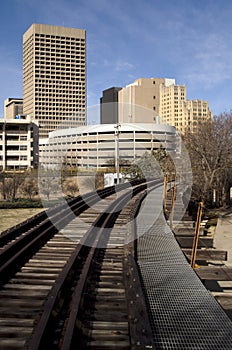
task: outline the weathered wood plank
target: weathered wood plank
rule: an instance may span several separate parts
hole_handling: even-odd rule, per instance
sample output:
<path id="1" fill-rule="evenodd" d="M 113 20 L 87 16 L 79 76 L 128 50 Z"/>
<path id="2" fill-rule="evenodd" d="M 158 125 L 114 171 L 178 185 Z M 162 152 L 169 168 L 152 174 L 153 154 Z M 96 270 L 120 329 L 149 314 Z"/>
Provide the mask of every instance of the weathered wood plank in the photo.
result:
<path id="1" fill-rule="evenodd" d="M 214 292 L 212 294 L 221 305 L 222 306 L 224 310 L 232 310 L 232 293 L 220 292 Z"/>
<path id="2" fill-rule="evenodd" d="M 173 224 L 174 230 L 174 232 L 177 227 L 177 229 L 180 228 L 185 228 L 183 227 L 190 228 L 194 228 L 194 226 L 195 222 L 193 220 L 189 220 L 185 221 L 181 220 L 181 222 L 173 220 Z"/>
<path id="3" fill-rule="evenodd" d="M 225 266 L 221 267 L 217 266 L 218 267 L 212 266 L 202 266 L 199 268 L 195 268 L 195 271 L 199 277 L 203 280 L 209 280 L 224 281 L 228 281 L 232 280 L 232 268 L 227 267 Z"/>
<path id="4" fill-rule="evenodd" d="M 193 237 L 195 234 L 195 228 L 183 227 L 178 227 L 180 228 L 175 228 L 174 231 L 175 236 L 180 236 Z M 203 229 L 200 229 L 200 235 L 203 235 Z"/>
<path id="5" fill-rule="evenodd" d="M 197 260 L 201 260 L 206 261 L 206 260 L 215 261 L 226 261 L 228 256 L 228 255 L 227 251 L 223 250 L 214 249 L 208 248 L 210 249 L 197 249 L 197 253 L 196 258 Z M 188 259 L 191 259 L 192 249 L 184 248 L 182 250 L 185 255 Z"/>
<path id="6" fill-rule="evenodd" d="M 181 248 L 192 248 L 193 242 L 193 237 L 176 236 L 176 239 L 179 244 Z M 198 248 L 204 248 L 202 247 L 209 248 L 213 248 L 213 238 L 209 237 L 200 237 L 198 243 Z"/>

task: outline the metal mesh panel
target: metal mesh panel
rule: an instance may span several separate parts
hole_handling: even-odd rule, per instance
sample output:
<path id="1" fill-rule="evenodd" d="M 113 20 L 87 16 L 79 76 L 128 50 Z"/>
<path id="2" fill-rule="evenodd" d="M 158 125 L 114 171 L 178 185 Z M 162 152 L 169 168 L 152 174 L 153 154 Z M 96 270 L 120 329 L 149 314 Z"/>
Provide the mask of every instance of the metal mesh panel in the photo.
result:
<path id="1" fill-rule="evenodd" d="M 150 261 L 170 261 L 170 263 L 175 261 L 181 263 L 181 264 L 186 262 L 186 258 L 180 249 L 178 244 L 172 235 L 164 235 L 156 234 L 154 235 L 147 235 L 143 237 L 139 240 L 137 251 L 137 255 L 139 260 Z"/>
<path id="2" fill-rule="evenodd" d="M 137 261 L 140 272 L 149 313 L 155 344 L 157 349 L 187 350 L 232 350 L 232 323 L 221 307 L 211 294 L 206 289 L 194 271 L 190 267 L 163 216 L 158 218 L 158 224 L 150 228 L 147 233 L 139 238 L 137 244 Z"/>
<path id="3" fill-rule="evenodd" d="M 170 266 L 169 262 L 166 264 L 158 264 L 154 263 L 152 264 L 146 263 L 139 264 L 140 270 L 143 277 L 144 284 L 145 282 L 148 290 L 149 288 L 162 289 L 166 289 L 167 285 L 168 288 L 173 290 L 178 289 L 183 289 L 190 290 L 188 289 L 201 290 L 205 290 L 205 289 L 200 280 L 193 270 L 188 266 L 182 266 L 178 264 L 172 265 Z"/>

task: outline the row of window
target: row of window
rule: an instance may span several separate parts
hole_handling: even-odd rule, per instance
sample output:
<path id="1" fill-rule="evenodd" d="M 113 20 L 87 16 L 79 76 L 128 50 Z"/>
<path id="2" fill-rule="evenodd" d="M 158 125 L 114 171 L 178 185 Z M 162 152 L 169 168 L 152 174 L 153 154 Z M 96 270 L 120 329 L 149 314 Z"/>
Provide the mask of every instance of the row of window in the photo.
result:
<path id="1" fill-rule="evenodd" d="M 64 87 L 73 85 L 76 86 L 80 85 L 79 86 L 83 87 L 83 83 L 82 82 L 78 82 L 74 81 L 75 82 L 69 81 L 64 81 L 66 80 L 60 81 L 59 81 L 55 83 L 50 80 L 46 80 L 38 79 L 35 81 L 36 86 L 41 87 L 39 86 L 44 87 L 45 83 L 48 86 L 56 86 L 54 87 L 60 86 L 64 86 Z"/>
<path id="2" fill-rule="evenodd" d="M 75 45 L 69 46 L 71 45 L 52 45 L 46 44 L 48 45 L 42 44 L 36 44 L 35 47 L 35 51 L 37 51 L 44 52 L 42 51 L 51 52 L 64 52 L 71 53 L 77 51 L 84 51 L 85 47 L 85 45 L 84 44 L 80 44 L 73 46 Z"/>
<path id="3" fill-rule="evenodd" d="M 27 139 L 27 135 L 6 135 L 6 140 L 9 141 L 27 141 L 28 137 Z"/>
<path id="4" fill-rule="evenodd" d="M 37 66 L 35 70 L 35 72 L 36 76 L 38 74 L 42 75 L 46 74 L 53 75 L 51 74 L 57 75 L 61 74 L 62 75 L 70 74 L 70 72 L 75 73 L 79 75 L 81 74 L 79 73 L 85 73 L 85 69 L 82 67 L 78 66 L 76 67 L 47 67 L 43 68 L 39 67 L 39 70 Z"/>
<path id="5" fill-rule="evenodd" d="M 7 145 L 7 147 L 6 147 L 8 151 L 26 151 L 27 149 L 27 145 Z"/>
<path id="6" fill-rule="evenodd" d="M 80 41 L 84 42 L 85 40 L 86 39 L 82 38 L 77 37 L 79 38 L 69 36 L 69 37 L 62 36 L 56 35 L 52 35 L 39 33 L 35 33 L 35 37 L 37 41 L 39 37 L 41 39 L 39 40 L 44 40 L 55 39 L 56 41 L 59 40 L 67 42 L 68 41 Z M 31 36 L 30 38 L 32 38 Z"/>
<path id="7" fill-rule="evenodd" d="M 66 57 L 70 59 L 76 59 L 77 55 L 81 55 L 81 57 L 85 57 L 85 51 L 84 49 L 80 49 L 75 51 L 63 50 L 59 50 L 55 51 L 55 49 L 47 50 L 37 50 L 39 49 L 35 50 L 35 54 L 37 59 L 48 59 L 52 60 L 54 58 L 62 58 Z"/>
<path id="8" fill-rule="evenodd" d="M 72 100 L 70 99 L 68 100 L 64 95 L 64 98 L 56 99 L 43 98 L 37 99 L 35 103 L 37 107 L 47 107 L 51 108 L 56 107 L 61 107 L 65 109 L 67 107 L 76 107 L 79 105 L 83 106 L 84 104 L 85 106 L 85 99 L 83 98 L 84 99 L 79 98 L 79 99 L 76 98 Z"/>
<path id="9" fill-rule="evenodd" d="M 76 96 L 76 98 L 80 95 L 82 98 L 86 93 L 84 88 L 77 86 L 71 86 L 66 88 L 62 86 L 58 87 L 57 86 L 51 87 L 53 86 L 49 87 L 46 86 L 46 88 L 44 87 L 39 87 L 41 88 L 36 87 L 35 90 L 35 95 L 41 98 L 42 97 L 52 97 L 50 96 L 59 97 Z"/>
<path id="10" fill-rule="evenodd" d="M 48 38 L 45 39 L 40 37 L 36 37 L 35 40 L 35 45 L 39 44 L 42 45 L 56 45 L 69 46 L 81 45 L 85 45 L 85 40 L 83 39 L 79 39 L 79 38 L 75 40 L 61 40 L 56 38 L 56 40 L 53 39 L 51 40 Z"/>
<path id="11" fill-rule="evenodd" d="M 49 152 L 53 152 L 60 151 L 56 148 L 71 145 L 79 145 L 80 148 L 70 149 L 68 149 L 68 151 L 73 152 L 79 151 L 77 152 L 86 151 L 91 152 L 96 151 L 96 149 L 88 148 L 83 148 L 83 144 L 86 144 L 84 143 L 78 142 L 74 142 L 68 141 L 70 142 L 64 142 L 58 143 L 54 142 L 53 144 L 52 142 L 48 145 L 52 148 L 47 148 L 48 153 Z M 145 143 L 153 145 L 161 141 L 159 140 L 153 140 L 153 144 L 152 141 L 150 140 L 135 140 L 135 143 L 136 149 L 143 149 L 145 147 L 139 148 L 138 148 L 138 144 Z M 98 143 L 98 151 L 110 151 L 115 149 L 113 140 L 107 146 L 109 147 L 105 147 L 101 148 L 99 144 L 101 143 Z M 126 140 L 123 142 L 123 140 L 120 140 L 120 143 L 126 143 L 130 143 L 131 148 L 126 147 L 124 148 L 120 147 L 120 150 L 124 150 L 133 149 L 133 143 L 131 144 L 132 141 L 129 142 Z M 96 140 L 88 143 L 93 143 L 97 144 Z M 168 143 L 173 141 L 167 141 L 167 143 Z M 165 142 L 165 140 L 162 141 Z"/>
<path id="12" fill-rule="evenodd" d="M 55 60 L 50 60 L 38 62 L 35 63 L 35 69 L 39 69 L 40 70 L 44 69 L 55 70 L 65 69 L 66 67 L 69 68 L 74 68 L 85 69 L 85 61 L 83 60 L 78 59 L 74 60 L 69 59 L 65 60 L 57 60 L 53 59 Z"/>
<path id="13" fill-rule="evenodd" d="M 58 125 L 66 128 L 67 124 L 69 126 L 77 127 L 80 126 L 85 125 L 85 118 L 83 117 L 76 117 L 75 120 L 70 121 L 68 116 L 65 114 L 61 115 L 60 113 L 59 117 L 55 120 L 51 120 L 51 118 L 47 112 L 45 117 L 44 115 L 41 119 L 40 115 L 38 118 L 43 128 L 42 131 L 44 131 L 46 127 L 55 127 Z M 62 123 L 61 125 L 59 124 Z"/>
<path id="14" fill-rule="evenodd" d="M 67 69 L 63 70 L 65 71 L 55 71 L 55 70 L 51 72 L 49 71 L 36 71 L 35 74 L 35 78 L 38 79 L 52 79 L 68 78 L 72 77 L 73 79 L 81 77 L 85 77 L 85 71 L 83 70 Z"/>
<path id="15" fill-rule="evenodd" d="M 81 104 L 85 103 L 85 94 L 78 94 L 80 95 L 72 94 L 59 94 L 55 95 L 45 94 L 44 93 L 40 94 L 37 93 L 35 97 L 35 103 L 38 105 L 51 106 L 49 107 L 56 106 L 64 106 L 62 107 L 69 106 L 76 106 L 77 104 Z"/>
<path id="16" fill-rule="evenodd" d="M 12 156 L 8 155 L 10 156 L 7 156 L 7 161 L 27 161 L 28 157 L 27 159 L 27 156 L 23 155 L 25 156 L 20 155 L 22 156 L 14 156 L 16 155 Z"/>

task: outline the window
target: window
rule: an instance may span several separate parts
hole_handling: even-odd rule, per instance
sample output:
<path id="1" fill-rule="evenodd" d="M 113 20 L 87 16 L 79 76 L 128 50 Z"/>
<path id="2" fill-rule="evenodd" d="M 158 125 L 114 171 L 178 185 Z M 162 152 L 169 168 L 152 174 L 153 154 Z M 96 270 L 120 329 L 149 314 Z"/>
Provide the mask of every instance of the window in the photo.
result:
<path id="1" fill-rule="evenodd" d="M 27 136 L 22 136 L 21 134 L 20 139 L 22 141 L 26 141 L 27 140 Z"/>

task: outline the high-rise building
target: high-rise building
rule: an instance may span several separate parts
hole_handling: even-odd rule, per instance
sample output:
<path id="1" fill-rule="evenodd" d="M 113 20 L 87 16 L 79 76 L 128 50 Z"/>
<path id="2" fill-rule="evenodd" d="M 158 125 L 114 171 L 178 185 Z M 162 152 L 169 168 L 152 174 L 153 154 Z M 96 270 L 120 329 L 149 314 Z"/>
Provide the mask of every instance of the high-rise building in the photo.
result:
<path id="1" fill-rule="evenodd" d="M 184 133 L 187 131 L 195 132 L 200 122 L 204 122 L 212 119 L 212 113 L 209 109 L 208 102 L 200 100 L 186 100 L 186 85 L 176 85 L 175 79 L 161 78 L 141 78 L 136 80 L 131 84 L 117 90 L 118 110 L 117 120 L 115 122 L 115 117 L 109 107 L 104 111 L 108 112 L 108 116 L 104 114 L 104 123 L 155 123 L 157 122 L 166 123 L 176 127 L 176 129 Z M 104 105 L 103 102 L 110 102 L 110 100 L 102 99 L 101 118 L 101 123 L 103 119 L 102 113 Z M 103 97 L 105 92 L 114 90 L 109 89 L 104 91 L 103 92 Z"/>
<path id="2" fill-rule="evenodd" d="M 119 122 L 128 123 L 128 122 L 137 123 L 154 123 L 159 113 L 160 97 L 160 86 L 165 83 L 165 78 L 141 78 L 136 80 L 119 91 L 118 102 L 119 100 Z"/>
<path id="3" fill-rule="evenodd" d="M 39 132 L 40 138 L 47 138 L 49 132 L 61 128 L 65 128 L 81 126 L 86 124 L 86 31 L 81 29 L 69 28 L 64 27 L 39 24 L 32 24 L 30 28 L 23 34 L 23 113 L 32 116 L 30 117 L 39 121 Z"/>
<path id="4" fill-rule="evenodd" d="M 196 100 L 186 100 L 186 85 L 174 85 L 176 84 L 166 85 L 165 84 L 160 87 L 160 102 L 159 115 L 169 124 L 175 126 L 177 130 L 181 131 L 182 133 L 189 132 L 196 132 L 200 124 L 200 123 L 212 120 L 212 113 L 209 108 L 208 101 Z"/>
<path id="5" fill-rule="evenodd" d="M 212 119 L 212 112 L 209 108 L 208 101 L 196 100 L 187 100 L 184 104 L 184 115 L 182 118 L 182 125 L 180 129 L 184 131 L 193 132 L 197 131 L 198 126 L 199 128 L 199 123 L 200 123 L 213 120 Z"/>
<path id="6" fill-rule="evenodd" d="M 186 86 L 184 85 L 176 85 L 174 80 L 174 84 L 164 84 L 160 86 L 160 100 L 159 113 L 166 122 L 171 125 L 176 125 L 174 126 L 179 127 L 181 125 L 179 121 L 184 115 L 184 110 L 183 112 L 184 106 L 183 104 L 186 100 Z"/>

